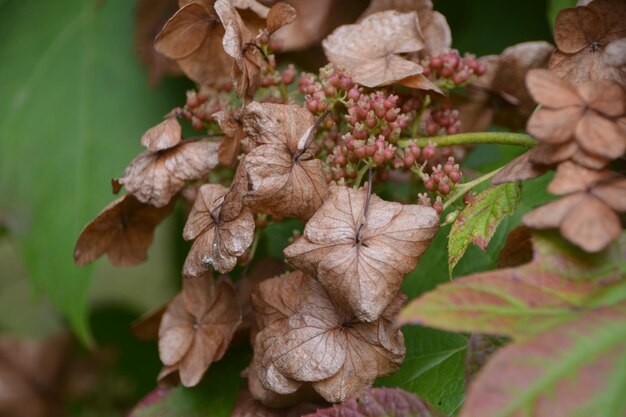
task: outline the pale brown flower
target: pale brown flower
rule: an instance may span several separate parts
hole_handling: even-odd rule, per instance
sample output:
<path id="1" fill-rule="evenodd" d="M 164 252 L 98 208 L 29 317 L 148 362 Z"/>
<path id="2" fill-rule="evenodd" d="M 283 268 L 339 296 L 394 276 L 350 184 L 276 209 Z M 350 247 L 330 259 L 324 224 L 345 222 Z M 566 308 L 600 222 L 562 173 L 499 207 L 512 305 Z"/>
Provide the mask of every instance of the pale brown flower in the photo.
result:
<path id="1" fill-rule="evenodd" d="M 77 265 L 83 266 L 95 260 L 106 253 L 110 262 L 116 266 L 129 266 L 144 262 L 147 258 L 147 250 L 153 239 L 155 227 L 172 211 L 174 201 L 167 205 L 159 208 L 140 202 L 130 193 L 117 199 L 104 208 L 93 221 L 86 225 L 79 237 L 74 250 L 74 260 Z"/>
<path id="2" fill-rule="evenodd" d="M 406 13 L 399 13 L 393 10 L 380 12 L 368 16 L 356 24 L 340 26 L 322 42 L 327 58 L 331 63 L 344 66 L 355 82 L 368 87 L 376 87 L 393 84 L 402 84 L 407 86 L 438 91 L 437 87 L 423 76 L 423 66 L 403 58 L 399 54 L 418 52 L 424 48 L 425 44 L 419 25 L 418 17 L 416 12 Z"/>
<path id="3" fill-rule="evenodd" d="M 190 279 L 184 279 L 182 291 L 170 303 L 162 318 L 159 330 L 159 356 L 165 366 L 159 376 L 160 380 L 177 371 L 183 385 L 187 387 L 194 386 L 200 381 L 210 364 L 222 358 L 229 345 L 235 330 L 241 320 L 241 313 L 232 284 L 224 280 L 215 283 L 209 272 L 203 276 Z"/>
<path id="4" fill-rule="evenodd" d="M 543 106 L 532 115 L 527 124 L 528 132 L 543 142 L 544 146 L 530 157 L 531 162 L 547 164 L 552 164 L 569 159 L 588 167 L 596 169 L 604 167 L 610 160 L 622 156 L 626 150 L 626 125 L 623 117 L 626 113 L 626 92 L 619 84 L 605 80 L 589 81 L 576 86 L 560 78 L 551 71 L 538 69 L 528 72 L 527 84 L 533 98 Z"/>
<path id="5" fill-rule="evenodd" d="M 249 209 L 241 207 L 240 200 L 231 203 L 225 202 L 230 192 L 237 188 L 229 189 L 221 185 L 215 184 L 206 184 L 201 187 L 191 212 L 184 227 L 183 236 L 186 240 L 194 240 L 193 244 L 183 267 L 183 274 L 188 277 L 194 277 L 202 274 L 211 267 L 222 273 L 230 272 L 237 265 L 237 257 L 243 255 L 252 242 L 255 228 L 254 218 Z"/>
<path id="6" fill-rule="evenodd" d="M 606 49 L 610 43 L 626 37 L 626 3 L 622 0 L 595 0 L 585 6 L 564 9 L 560 11 L 555 22 L 554 35 L 557 48 L 550 60 L 549 68 L 559 76 L 568 80 L 575 84 L 579 84 L 589 80 L 612 80 L 626 86 L 626 68 L 623 64 L 616 66 L 612 65 L 611 58 L 605 59 Z"/>
<path id="7" fill-rule="evenodd" d="M 225 136 L 223 140 L 220 142 L 219 153 L 219 162 L 223 165 L 230 167 L 235 166 L 238 161 L 238 157 L 241 152 L 241 142 L 246 136 L 241 119 L 241 111 L 237 110 L 231 112 L 225 110 L 213 114 Z"/>
<path id="8" fill-rule="evenodd" d="M 358 319 L 368 321 L 376 320 L 394 298 L 399 289 L 404 275 L 414 269 L 422 253 L 427 249 L 439 226 L 439 217 L 434 209 L 426 206 L 408 205 L 384 201 L 373 194 L 368 204 L 367 189 L 357 190 L 343 186 L 334 186 L 324 204 L 307 223 L 302 237 L 285 249 L 284 253 L 290 264 L 319 280 L 334 300 L 352 310 Z"/>
<path id="9" fill-rule="evenodd" d="M 587 169 L 569 161 L 560 164 L 556 174 L 548 189 L 551 193 L 566 196 L 561 199 L 538 208 L 524 216 L 523 221 L 528 227 L 541 229 L 550 228 L 559 228 L 564 238 L 580 247 L 588 252 L 597 252 L 605 248 L 613 241 L 618 239 L 622 230 L 620 220 L 617 214 L 626 212 L 626 178 L 615 174 L 609 171 L 596 171 Z"/>
<path id="10" fill-rule="evenodd" d="M 315 129 L 313 117 L 310 112 L 296 105 L 285 105 L 253 102 L 246 106 L 243 118 L 244 128 L 255 148 L 244 158 L 243 163 L 247 172 L 250 189 L 245 199 L 246 204 L 256 211 L 277 216 L 297 217 L 306 221 L 320 207 L 327 193 L 327 187 L 320 162 L 307 147 Z"/>
<path id="11" fill-rule="evenodd" d="M 299 290 L 298 300 L 295 313 L 287 320 L 278 321 L 262 330 L 257 336 L 255 347 L 261 357 L 259 375 L 261 384 L 267 389 L 284 394 L 294 392 L 304 383 L 309 383 L 328 402 L 338 402 L 357 397 L 374 382 L 376 377 L 386 375 L 397 370 L 404 357 L 405 350 L 402 332 L 394 326 L 393 319 L 407 299 L 404 295 L 398 295 L 377 321 L 369 323 L 359 322 L 353 315 L 334 305 L 323 287 L 314 279 L 305 277 Z"/>
<path id="12" fill-rule="evenodd" d="M 187 181 L 199 179 L 207 175 L 218 163 L 218 153 L 219 143 L 200 140 L 177 141 L 180 143 L 168 148 L 164 147 L 176 141 L 168 135 L 166 140 L 162 140 L 156 135 L 148 134 L 153 128 L 142 137 L 142 142 L 154 149 L 159 149 L 154 151 L 149 150 L 142 153 L 131 162 L 118 182 L 122 185 L 140 201 L 158 207 L 165 206 L 175 194 L 181 190 Z M 168 121 L 160 123 L 156 128 L 162 127 Z M 146 138 L 154 136 L 158 137 L 155 141 Z"/>

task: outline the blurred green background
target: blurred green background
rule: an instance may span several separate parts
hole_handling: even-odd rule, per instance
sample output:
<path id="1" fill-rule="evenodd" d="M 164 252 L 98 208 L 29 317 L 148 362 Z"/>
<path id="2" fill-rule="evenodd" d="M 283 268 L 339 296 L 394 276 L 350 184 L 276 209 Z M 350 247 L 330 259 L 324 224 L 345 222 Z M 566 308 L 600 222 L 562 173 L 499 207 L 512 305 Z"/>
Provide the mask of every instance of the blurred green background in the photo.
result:
<path id="1" fill-rule="evenodd" d="M 133 44 L 134 2 L 129 0 L 0 0 L 0 333 L 39 338 L 71 326 L 83 341 L 111 347 L 117 354 L 111 371 L 128 384 L 123 403 L 135 401 L 150 390 L 159 367 L 155 344 L 134 341 L 128 330 L 129 323 L 143 313 L 167 301 L 179 287 L 180 248 L 182 244 L 180 219 L 173 217 L 159 227 L 146 264 L 117 270 L 102 260 L 82 270 L 72 263 L 73 246 L 80 231 L 111 199 L 110 180 L 120 175 L 129 161 L 141 150 L 139 139 L 144 130 L 157 123 L 168 110 L 184 101 L 185 89 L 191 85 L 183 80 L 166 80 L 155 88 L 149 87 L 146 70 L 138 63 Z M 435 0 L 435 7 L 448 18 L 456 49 L 481 55 L 498 53 L 511 44 L 531 40 L 551 40 L 550 25 L 558 8 L 571 5 L 572 1 Z M 496 147 L 480 148 L 475 165 L 503 158 L 502 150 Z M 448 277 L 431 275 L 418 288 L 430 288 Z"/>

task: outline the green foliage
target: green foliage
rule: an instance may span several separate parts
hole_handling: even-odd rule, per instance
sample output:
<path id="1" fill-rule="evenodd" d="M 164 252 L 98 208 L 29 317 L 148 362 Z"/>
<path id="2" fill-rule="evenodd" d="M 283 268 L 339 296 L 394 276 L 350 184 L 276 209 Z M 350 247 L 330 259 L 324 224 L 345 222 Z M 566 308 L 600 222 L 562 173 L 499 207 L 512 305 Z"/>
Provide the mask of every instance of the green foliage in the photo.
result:
<path id="1" fill-rule="evenodd" d="M 549 0 L 547 4 L 547 11 L 546 9 L 547 19 L 551 29 L 553 30 L 557 15 L 562 9 L 567 8 L 575 7 L 578 0 Z"/>
<path id="2" fill-rule="evenodd" d="M 0 98 L 0 207 L 5 213 L 5 221 L 10 233 L 17 241 L 35 288 L 44 293 L 67 315 L 73 327 L 83 340 L 90 340 L 86 317 L 86 302 L 91 281 L 91 270 L 73 266 L 72 255 L 74 243 L 81 229 L 113 197 L 110 193 L 110 179 L 121 174 L 128 161 L 140 150 L 139 137 L 146 128 L 156 123 L 168 109 L 168 97 L 148 88 L 146 77 L 134 56 L 132 44 L 133 2 L 118 0 L 102 2 L 73 0 L 61 2 L 6 1 L 0 7 L 0 60 L 11 65 L 0 65 L 0 81 L 3 91 Z"/>
<path id="3" fill-rule="evenodd" d="M 478 194 L 473 201 L 464 208 L 458 216 L 450 231 L 448 245 L 448 265 L 450 275 L 470 244 L 473 243 L 485 251 L 498 226 L 506 216 L 513 214 L 520 202 L 521 190 L 521 184 L 508 183 L 492 187 Z"/>

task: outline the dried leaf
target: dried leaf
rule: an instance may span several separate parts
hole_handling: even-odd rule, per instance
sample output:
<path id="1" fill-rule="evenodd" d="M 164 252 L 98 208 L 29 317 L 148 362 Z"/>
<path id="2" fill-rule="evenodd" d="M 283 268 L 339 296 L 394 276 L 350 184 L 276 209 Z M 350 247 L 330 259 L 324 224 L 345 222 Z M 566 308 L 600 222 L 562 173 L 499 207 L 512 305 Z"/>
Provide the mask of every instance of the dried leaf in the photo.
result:
<path id="1" fill-rule="evenodd" d="M 564 417 L 578 414 L 601 416 L 619 416 L 626 412 L 623 394 L 625 387 L 623 376 L 626 372 L 626 328 L 623 324 L 626 319 L 626 304 L 622 303 L 609 308 L 593 310 L 572 321 L 562 324 L 527 341 L 506 346 L 496 353 L 470 386 L 466 402 L 461 412 L 461 417 L 492 417 L 506 415 L 522 415 L 530 409 L 535 417 Z"/>
<path id="2" fill-rule="evenodd" d="M 297 217 L 303 220 L 309 219 L 321 205 L 327 194 L 327 186 L 322 171 L 321 162 L 308 150 L 299 148 L 298 144 L 312 133 L 314 127 L 313 116 L 306 110 L 296 105 L 285 105 L 253 102 L 247 106 L 243 116 L 244 129 L 255 147 L 246 157 L 243 162 L 248 175 L 250 190 L 245 199 L 246 204 L 255 211 L 278 216 Z"/>
<path id="3" fill-rule="evenodd" d="M 111 263 L 116 266 L 129 266 L 144 262 L 147 258 L 147 250 L 153 239 L 155 227 L 170 213 L 173 207 L 173 201 L 168 205 L 158 208 L 140 202 L 130 193 L 117 199 L 104 208 L 93 221 L 86 225 L 77 241 L 74 252 L 74 260 L 77 265 L 83 266 L 95 260 L 106 253 Z"/>
<path id="4" fill-rule="evenodd" d="M 236 328 L 241 321 L 241 315 L 234 288 L 227 280 L 214 283 L 212 276 L 208 273 L 201 277 L 183 280 L 183 290 L 171 302 L 163 316 L 159 330 L 159 355 L 167 370 L 162 376 L 177 371 L 184 386 L 191 387 L 199 382 L 211 363 L 221 359 L 227 349 Z"/>
<path id="5" fill-rule="evenodd" d="M 453 331 L 480 332 L 510 336 L 514 338 L 525 338 L 577 316 L 591 301 L 605 293 L 613 285 L 618 286 L 615 280 L 621 276 L 621 253 L 614 254 L 609 251 L 602 257 L 587 259 L 574 250 L 564 248 L 560 241 L 541 235 L 533 235 L 534 261 L 519 267 L 472 274 L 442 285 L 411 302 L 402 312 L 399 319 L 401 323 L 417 323 Z M 587 280 L 582 280 L 580 275 L 583 270 Z"/>
<path id="6" fill-rule="evenodd" d="M 252 213 L 247 209 L 242 208 L 240 202 L 236 203 L 239 209 L 233 213 L 225 199 L 229 191 L 226 187 L 216 184 L 206 184 L 201 187 L 184 229 L 183 236 L 186 240 L 194 240 L 193 244 L 183 267 L 183 274 L 187 277 L 199 276 L 208 270 L 211 266 L 221 273 L 229 272 L 236 266 L 237 257 L 241 256 L 252 243 L 255 225 Z M 225 217 L 227 213 L 232 215 Z"/>
<path id="7" fill-rule="evenodd" d="M 313 413 L 303 417 L 419 417 L 444 417 L 444 414 L 436 410 L 427 404 L 414 394 L 405 391 L 397 388 L 371 388 L 366 391 L 358 401 L 350 400 L 330 408 L 320 409 Z"/>
<path id="8" fill-rule="evenodd" d="M 142 153 L 132 161 L 126 169 L 123 176 L 118 181 L 141 202 L 158 207 L 162 207 L 169 203 L 171 198 L 183 188 L 186 181 L 199 179 L 203 177 L 218 164 L 218 143 L 201 140 L 199 141 L 185 141 L 173 147 L 155 152 L 147 151 Z"/>
<path id="9" fill-rule="evenodd" d="M 156 340 L 158 337 L 158 332 L 162 317 L 166 310 L 167 303 L 148 312 L 131 323 L 131 331 L 136 338 L 143 341 Z"/>
<path id="10" fill-rule="evenodd" d="M 274 5 L 270 10 L 267 17 L 267 29 L 270 34 L 272 34 L 282 27 L 286 25 L 290 24 L 296 19 L 297 15 L 295 8 L 287 3 L 279 2 Z"/>
<path id="11" fill-rule="evenodd" d="M 367 189 L 357 190 L 343 186 L 335 186 L 324 204 L 307 223 L 302 237 L 283 251 L 289 262 L 297 268 L 317 278 L 335 301 L 350 308 L 359 320 L 370 321 L 376 320 L 384 309 L 391 303 L 400 287 L 404 275 L 414 269 L 421 255 L 426 249 L 438 229 L 439 217 L 431 207 L 386 202 L 372 194 L 366 213 Z"/>
<path id="12" fill-rule="evenodd" d="M 448 246 L 448 259 L 449 273 L 452 274 L 453 269 L 462 257 L 469 245 L 473 243 L 485 251 L 498 226 L 505 217 L 513 214 L 519 204 L 521 197 L 521 184 L 503 184 L 494 186 L 478 194 L 459 214 L 450 231 Z"/>
<path id="13" fill-rule="evenodd" d="M 357 24 L 345 25 L 338 28 L 322 42 L 327 58 L 331 63 L 344 66 L 355 82 L 368 87 L 376 87 L 398 83 L 402 84 L 404 79 L 414 76 L 422 76 L 423 68 L 418 64 L 403 58 L 397 54 L 417 52 L 424 48 L 425 43 L 419 28 L 419 21 L 416 13 L 399 13 L 395 11 L 385 11 L 368 16 Z"/>

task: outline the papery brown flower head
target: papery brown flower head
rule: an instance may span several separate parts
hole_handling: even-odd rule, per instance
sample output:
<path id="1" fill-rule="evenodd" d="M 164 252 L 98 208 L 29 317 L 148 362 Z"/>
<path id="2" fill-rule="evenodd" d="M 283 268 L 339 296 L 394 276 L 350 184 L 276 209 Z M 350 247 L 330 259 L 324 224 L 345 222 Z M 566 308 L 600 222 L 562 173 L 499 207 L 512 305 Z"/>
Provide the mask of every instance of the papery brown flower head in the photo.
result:
<path id="1" fill-rule="evenodd" d="M 190 387 L 196 385 L 212 363 L 222 358 L 230 343 L 234 332 L 241 320 L 241 313 L 232 284 L 224 280 L 215 283 L 209 272 L 203 276 L 183 280 L 183 289 L 171 302 L 163 316 L 159 330 L 159 356 L 165 366 L 159 376 L 159 381 L 177 370 L 183 386 Z"/>
<path id="2" fill-rule="evenodd" d="M 219 162 L 223 165 L 230 167 L 234 167 L 238 161 L 238 157 L 241 152 L 241 142 L 246 136 L 241 119 L 241 111 L 239 110 L 232 111 L 223 110 L 212 115 L 217 121 L 225 137 L 220 143 L 219 152 Z"/>
<path id="3" fill-rule="evenodd" d="M 144 262 L 147 258 L 147 251 L 153 239 L 155 227 L 173 210 L 173 201 L 169 204 L 159 208 L 140 202 L 131 193 L 116 199 L 102 210 L 93 221 L 86 225 L 78 239 L 74 251 L 74 260 L 77 265 L 83 266 L 97 259 L 106 253 L 111 264 L 118 266 L 129 266 Z"/>
<path id="4" fill-rule="evenodd" d="M 183 237 L 187 240 L 194 240 L 193 244 L 183 267 L 183 274 L 188 277 L 194 277 L 202 274 L 211 267 L 222 273 L 226 273 L 232 270 L 237 264 L 237 257 L 243 255 L 252 242 L 255 228 L 254 218 L 250 210 L 242 207 L 240 201 L 225 202 L 231 192 L 236 191 L 237 183 L 230 189 L 218 184 L 205 184 L 200 188 L 199 193 L 184 228 Z"/>
<path id="5" fill-rule="evenodd" d="M 452 37 L 450 28 L 444 15 L 437 11 L 433 11 L 433 4 L 431 0 L 372 0 L 359 19 L 361 19 L 378 12 L 389 10 L 394 10 L 401 13 L 415 11 L 418 15 L 421 30 L 425 44 L 424 50 L 420 51 L 420 55 L 435 55 L 440 54 L 449 50 L 452 42 Z"/>
<path id="6" fill-rule="evenodd" d="M 404 357 L 405 350 L 402 332 L 394 326 L 393 319 L 407 299 L 399 293 L 377 321 L 369 323 L 360 322 L 354 316 L 333 303 L 319 282 L 306 276 L 300 287 L 296 312 L 286 320 L 277 321 L 262 330 L 257 336 L 254 353 L 261 356 L 259 374 L 260 382 L 266 389 L 285 394 L 296 391 L 304 383 L 308 383 L 328 402 L 338 402 L 357 397 L 379 377 L 396 371 Z"/>
<path id="7" fill-rule="evenodd" d="M 626 150 L 626 92 L 619 84 L 606 80 L 589 81 L 576 86 L 560 78 L 551 71 L 538 69 L 530 71 L 527 78 L 527 84 L 533 98 L 544 106 L 531 115 L 527 125 L 528 132 L 544 143 L 544 147 L 539 151 L 535 151 L 530 158 L 531 162 L 540 163 L 549 165 L 569 159 L 587 167 L 597 169 L 604 167 L 608 161 L 622 156 Z"/>
<path id="8" fill-rule="evenodd" d="M 245 199 L 246 204 L 255 211 L 283 217 L 296 217 L 306 221 L 321 205 L 327 193 L 327 187 L 320 162 L 307 147 L 315 129 L 313 117 L 307 110 L 295 105 L 288 105 L 253 102 L 246 106 L 243 116 L 244 128 L 250 139 L 254 148 L 243 161 L 250 185 L 250 189 Z"/>
<path id="9" fill-rule="evenodd" d="M 226 53 L 221 45 L 224 28 L 214 9 L 215 0 L 197 0 L 195 1 L 179 1 L 180 8 L 167 22 L 156 38 L 154 46 L 157 51 L 167 57 L 176 61 L 186 75 L 198 84 L 203 84 L 208 82 L 217 83 L 228 81 L 232 60 Z"/>
<path id="10" fill-rule="evenodd" d="M 404 275 L 414 269 L 422 253 L 427 249 L 439 226 L 439 217 L 434 209 L 426 206 L 402 204 L 384 201 L 373 194 L 366 213 L 367 190 L 357 190 L 343 186 L 333 186 L 329 197 L 306 225 L 302 237 L 285 249 L 284 253 L 290 264 L 319 280 L 334 300 L 352 310 L 359 320 L 375 321 L 394 298 L 400 287 Z"/>
<path id="11" fill-rule="evenodd" d="M 174 142 L 171 137 L 165 141 L 160 141 L 156 144 L 157 140 L 144 140 L 150 131 L 149 130 L 141 141 L 154 149 L 163 148 L 160 150 L 143 152 L 131 162 L 118 182 L 122 185 L 140 201 L 158 207 L 162 207 L 169 203 L 171 198 L 181 190 L 187 181 L 199 179 L 207 175 L 218 163 L 218 153 L 219 143 L 202 140 L 195 141 L 191 140 L 184 141 L 168 148 L 162 147 Z"/>
<path id="12" fill-rule="evenodd" d="M 554 35 L 557 48 L 550 60 L 549 69 L 554 72 L 560 77 L 564 78 L 575 84 L 579 84 L 591 80 L 612 80 L 626 87 L 626 68 L 623 64 L 613 65 L 610 58 L 606 59 L 606 48 L 613 42 L 620 39 L 626 38 L 626 3 L 622 0 L 595 0 L 584 6 L 564 9 L 560 11 L 555 22 Z"/>
<path id="13" fill-rule="evenodd" d="M 419 25 L 417 12 L 401 13 L 392 10 L 380 12 L 368 16 L 359 23 L 350 25 L 344 25 L 338 28 L 322 42 L 327 58 L 331 63 L 344 66 L 355 82 L 368 87 L 376 87 L 394 84 L 401 84 L 424 89 L 439 90 L 423 76 L 423 66 L 403 58 L 398 54 L 417 52 L 423 49 L 425 44 Z"/>
<path id="14" fill-rule="evenodd" d="M 622 230 L 619 217 L 616 213 L 626 213 L 626 178 L 609 171 L 597 171 L 587 169 L 568 161 L 559 165 L 557 172 L 548 189 L 551 193 L 566 196 L 561 199 L 538 208 L 524 216 L 523 221 L 526 226 L 539 229 L 554 228 L 559 228 L 564 238 L 588 252 L 597 252 L 605 248 L 613 241 L 618 239 Z"/>

